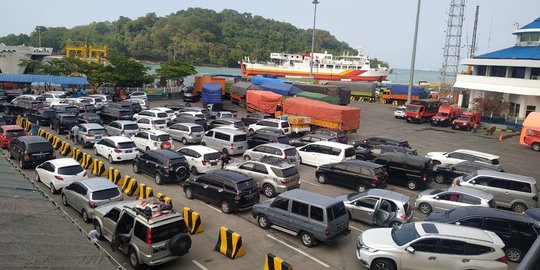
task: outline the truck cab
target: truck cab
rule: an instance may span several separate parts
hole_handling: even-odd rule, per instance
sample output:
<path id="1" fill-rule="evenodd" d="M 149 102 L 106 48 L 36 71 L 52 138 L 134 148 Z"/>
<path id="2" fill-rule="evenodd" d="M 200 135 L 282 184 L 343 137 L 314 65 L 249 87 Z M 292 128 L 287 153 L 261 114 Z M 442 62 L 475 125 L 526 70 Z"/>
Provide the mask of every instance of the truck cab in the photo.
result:
<path id="1" fill-rule="evenodd" d="M 461 109 L 446 104 L 440 106 L 438 111 L 436 115 L 432 117 L 431 121 L 431 125 L 434 126 L 448 126 L 452 125 L 452 123 L 461 113 Z"/>
<path id="2" fill-rule="evenodd" d="M 527 132 L 526 137 L 525 135 L 524 141 L 527 145 L 531 146 L 531 148 L 535 151 L 540 152 L 540 130 L 538 130 L 528 129 Z"/>
<path id="3" fill-rule="evenodd" d="M 456 119 L 452 122 L 452 129 L 458 129 L 471 130 L 475 125 L 480 123 L 481 113 L 479 112 L 469 112 L 467 111 L 462 114 Z"/>
<path id="4" fill-rule="evenodd" d="M 417 122 L 421 123 L 425 121 L 431 121 L 431 118 L 436 115 L 438 111 L 441 104 L 439 100 L 420 99 L 422 100 L 412 100 L 411 104 L 407 105 L 405 112 L 407 122 Z"/>

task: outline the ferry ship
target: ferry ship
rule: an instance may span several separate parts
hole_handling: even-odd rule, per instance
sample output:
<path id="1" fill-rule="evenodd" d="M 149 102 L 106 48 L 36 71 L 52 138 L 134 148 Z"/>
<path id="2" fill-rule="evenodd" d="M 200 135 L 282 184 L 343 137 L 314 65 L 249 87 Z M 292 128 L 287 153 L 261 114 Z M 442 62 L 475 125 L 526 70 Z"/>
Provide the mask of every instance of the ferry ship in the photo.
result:
<path id="1" fill-rule="evenodd" d="M 336 56 L 326 52 L 322 53 L 313 53 L 314 62 L 313 60 L 312 78 L 320 80 L 364 81 L 385 81 L 391 69 L 384 67 L 371 68 L 369 57 L 361 54 L 355 55 L 346 55 Z M 250 61 L 249 57 L 245 57 L 240 63 L 242 76 L 267 75 L 273 75 L 281 77 L 310 77 L 310 53 L 297 53 L 293 54 L 283 53 L 271 53 L 270 57 L 270 61 L 264 62 Z"/>

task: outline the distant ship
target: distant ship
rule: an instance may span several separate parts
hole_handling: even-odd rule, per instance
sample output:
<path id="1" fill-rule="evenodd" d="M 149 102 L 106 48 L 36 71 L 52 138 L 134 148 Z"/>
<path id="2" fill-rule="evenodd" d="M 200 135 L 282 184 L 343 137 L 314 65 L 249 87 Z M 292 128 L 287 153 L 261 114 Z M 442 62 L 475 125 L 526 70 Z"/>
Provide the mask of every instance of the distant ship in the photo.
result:
<path id="1" fill-rule="evenodd" d="M 359 54 L 354 56 L 347 55 L 335 56 L 326 52 L 324 53 L 314 53 L 314 60 L 312 74 L 312 78 L 320 80 L 364 81 L 382 81 L 386 79 L 390 71 L 389 68 L 383 67 L 371 68 L 369 56 Z M 244 76 L 265 75 L 273 75 L 281 77 L 310 77 L 310 53 L 304 53 L 289 54 L 285 53 L 271 53 L 270 57 L 270 61 L 262 62 L 251 61 L 247 56 L 240 62 L 242 75 Z"/>

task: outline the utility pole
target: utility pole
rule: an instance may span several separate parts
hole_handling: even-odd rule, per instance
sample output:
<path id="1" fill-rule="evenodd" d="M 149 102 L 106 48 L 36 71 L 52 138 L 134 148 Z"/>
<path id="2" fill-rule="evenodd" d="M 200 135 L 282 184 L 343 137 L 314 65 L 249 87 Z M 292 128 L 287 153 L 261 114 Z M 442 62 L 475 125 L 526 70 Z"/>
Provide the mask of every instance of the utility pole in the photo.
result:
<path id="1" fill-rule="evenodd" d="M 475 54 L 476 48 L 476 43 L 477 29 L 479 14 L 479 7 L 477 4 L 476 8 L 474 25 L 473 30 L 472 42 L 470 51 L 469 58 L 473 58 Z"/>
<path id="2" fill-rule="evenodd" d="M 407 104 L 410 104 L 412 99 L 412 89 L 414 78 L 415 61 L 416 55 L 416 49 L 418 32 L 419 18 L 420 12 L 421 0 L 418 0 L 416 17 L 416 21 L 415 28 L 413 45 L 411 62 L 410 73 L 407 98 Z"/>
<path id="3" fill-rule="evenodd" d="M 310 60 L 310 77 L 312 77 L 313 71 L 313 66 L 314 60 L 313 62 L 314 54 L 315 35 L 316 16 L 317 10 L 317 4 L 321 3 L 317 0 L 313 0 L 314 8 L 314 16 L 313 21 L 312 38 L 311 51 Z"/>
<path id="4" fill-rule="evenodd" d="M 38 47 L 41 47 L 41 33 L 40 35 L 41 26 L 37 26 L 38 34 Z"/>

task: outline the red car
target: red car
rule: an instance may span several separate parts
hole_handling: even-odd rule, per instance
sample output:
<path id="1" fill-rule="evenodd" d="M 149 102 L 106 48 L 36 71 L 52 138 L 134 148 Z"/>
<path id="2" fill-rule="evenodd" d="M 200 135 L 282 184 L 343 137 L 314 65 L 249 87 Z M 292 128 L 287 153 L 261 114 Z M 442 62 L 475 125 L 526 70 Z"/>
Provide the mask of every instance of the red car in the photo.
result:
<path id="1" fill-rule="evenodd" d="M 23 128 L 17 125 L 2 125 L 4 126 L 0 126 L 0 145 L 2 149 L 3 149 L 7 148 L 10 142 L 15 138 L 26 135 L 26 133 Z"/>

